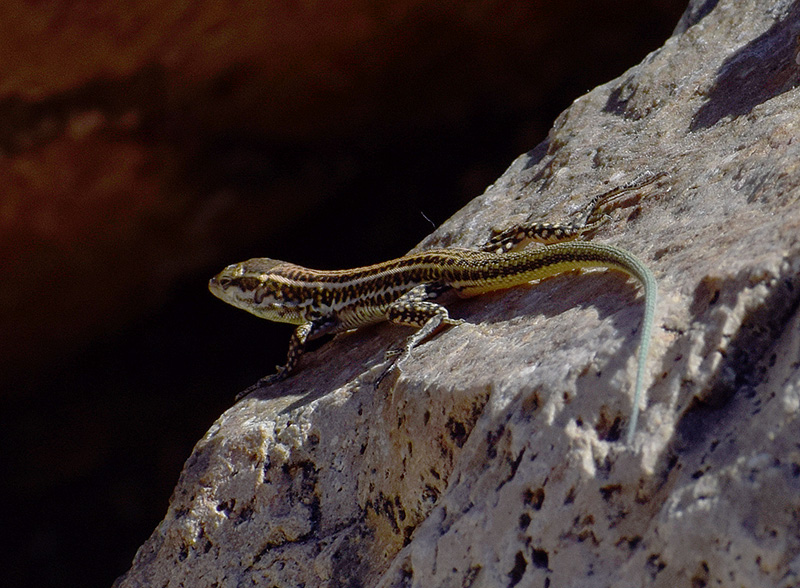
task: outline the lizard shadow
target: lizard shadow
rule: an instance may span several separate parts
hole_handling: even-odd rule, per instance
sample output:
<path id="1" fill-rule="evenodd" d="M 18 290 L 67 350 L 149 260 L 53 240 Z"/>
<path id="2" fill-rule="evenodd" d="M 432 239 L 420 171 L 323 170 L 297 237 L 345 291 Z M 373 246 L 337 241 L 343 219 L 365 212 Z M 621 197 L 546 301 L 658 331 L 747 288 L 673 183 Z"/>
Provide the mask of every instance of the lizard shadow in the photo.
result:
<path id="1" fill-rule="evenodd" d="M 284 413 L 299 409 L 339 389 L 362 380 L 360 385 L 364 386 L 373 379 L 367 375 L 378 365 L 385 364 L 384 355 L 386 351 L 397 345 L 399 331 L 408 336 L 414 329 L 383 323 L 360 328 L 356 331 L 323 337 L 314 343 L 301 358 L 296 371 L 283 381 L 258 387 L 245 397 L 267 400 L 296 396 L 297 400 L 285 406 L 280 412 Z"/>
<path id="2" fill-rule="evenodd" d="M 640 287 L 626 275 L 615 271 L 584 271 L 560 274 L 537 283 L 482 295 L 479 300 L 467 298 L 461 305 L 470 311 L 469 322 L 494 324 L 504 322 L 516 316 L 542 316 L 549 321 L 575 308 L 584 309 L 590 307 L 596 308 L 600 321 L 611 317 L 615 328 L 621 331 L 642 318 L 643 306 L 636 302 Z M 631 312 L 620 312 L 629 307 Z M 639 325 L 634 324 L 634 329 L 638 331 Z"/>
<path id="3" fill-rule="evenodd" d="M 452 295 L 441 300 L 454 318 L 462 319 L 472 324 L 501 324 L 516 317 L 539 315 L 550 321 L 574 308 L 595 307 L 602 322 L 611 316 L 613 327 L 618 331 L 638 332 L 641 327 L 642 305 L 636 300 L 640 288 L 625 275 L 614 271 L 586 271 L 563 274 L 526 286 L 520 286 L 465 299 Z M 290 411 L 303 407 L 348 384 L 362 380 L 361 385 L 374 383 L 376 376 L 370 375 L 376 366 L 386 366 L 385 351 L 396 348 L 412 332 L 412 328 L 382 323 L 337 336 L 324 343 L 316 351 L 310 351 L 301 358 L 298 371 L 285 381 L 255 390 L 249 396 L 264 400 L 297 395 L 297 400 L 287 405 L 283 410 Z M 638 345 L 638 337 L 625 337 L 630 341 L 619 354 L 628 358 L 630 346 Z M 424 346 L 440 335 L 436 335 L 421 344 Z"/>

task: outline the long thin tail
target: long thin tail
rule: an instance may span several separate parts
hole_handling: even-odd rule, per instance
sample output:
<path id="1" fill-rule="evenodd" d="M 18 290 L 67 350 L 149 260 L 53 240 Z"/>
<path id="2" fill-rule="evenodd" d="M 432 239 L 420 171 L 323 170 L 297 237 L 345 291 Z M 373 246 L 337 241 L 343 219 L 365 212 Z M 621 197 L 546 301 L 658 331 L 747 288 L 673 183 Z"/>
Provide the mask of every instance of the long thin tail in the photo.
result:
<path id="1" fill-rule="evenodd" d="M 654 324 L 658 293 L 656 280 L 651 271 L 637 258 L 631 255 L 635 260 L 636 277 L 642 283 L 645 293 L 645 309 L 642 321 L 635 388 L 632 411 L 628 426 L 626 440 L 627 445 L 632 445 L 637 426 L 643 392 L 647 358 Z"/>

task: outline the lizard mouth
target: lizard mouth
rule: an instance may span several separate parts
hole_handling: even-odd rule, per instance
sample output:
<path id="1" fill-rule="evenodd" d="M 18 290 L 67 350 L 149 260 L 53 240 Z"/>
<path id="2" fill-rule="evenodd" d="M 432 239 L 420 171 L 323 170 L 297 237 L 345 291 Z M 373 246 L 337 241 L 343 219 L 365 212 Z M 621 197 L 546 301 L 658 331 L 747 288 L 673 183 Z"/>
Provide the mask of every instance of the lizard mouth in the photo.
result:
<path id="1" fill-rule="evenodd" d="M 226 292 L 231 283 L 230 279 L 225 277 L 215 276 L 209 280 L 208 287 L 209 291 L 217 297 L 225 301 L 228 299 Z"/>
<path id="2" fill-rule="evenodd" d="M 288 307 L 284 305 L 275 303 L 268 303 L 266 304 L 247 306 L 243 305 L 240 307 L 255 315 L 272 321 L 293 324 L 301 324 L 307 321 L 296 308 Z"/>

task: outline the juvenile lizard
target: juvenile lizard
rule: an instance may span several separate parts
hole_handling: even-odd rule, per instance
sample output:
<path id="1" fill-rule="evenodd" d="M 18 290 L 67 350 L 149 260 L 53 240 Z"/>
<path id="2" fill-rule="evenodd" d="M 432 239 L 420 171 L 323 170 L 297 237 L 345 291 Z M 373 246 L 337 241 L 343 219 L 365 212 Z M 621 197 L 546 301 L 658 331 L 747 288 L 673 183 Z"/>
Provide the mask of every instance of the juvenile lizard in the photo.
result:
<path id="1" fill-rule="evenodd" d="M 636 427 L 657 295 L 656 282 L 650 270 L 634 255 L 618 247 L 575 240 L 586 236 L 608 219 L 608 211 L 619 206 L 619 195 L 653 182 L 662 175 L 646 174 L 633 182 L 595 197 L 575 223 L 557 225 L 543 223 L 514 227 L 495 236 L 480 250 L 453 248 L 427 250 L 369 266 L 345 270 L 313 270 L 289 263 L 265 258 L 257 258 L 228 266 L 208 283 L 210 291 L 221 300 L 265 319 L 298 325 L 290 339 L 287 361 L 276 373 L 261 380 L 259 384 L 282 380 L 292 372 L 308 341 L 329 333 L 338 333 L 386 320 L 397 324 L 418 327 L 418 331 L 409 336 L 400 350 L 387 352 L 387 357 L 396 356 L 380 381 L 392 366 L 399 366 L 407 359 L 414 347 L 445 325 L 458 325 L 464 321 L 451 319 L 447 309 L 433 300 L 449 290 L 465 297 L 513 287 L 575 269 L 600 267 L 622 271 L 638 280 L 644 288 L 645 309 L 641 332 L 633 408 L 627 432 L 627 442 L 631 445 Z M 546 245 L 521 251 L 512 251 L 535 240 Z"/>

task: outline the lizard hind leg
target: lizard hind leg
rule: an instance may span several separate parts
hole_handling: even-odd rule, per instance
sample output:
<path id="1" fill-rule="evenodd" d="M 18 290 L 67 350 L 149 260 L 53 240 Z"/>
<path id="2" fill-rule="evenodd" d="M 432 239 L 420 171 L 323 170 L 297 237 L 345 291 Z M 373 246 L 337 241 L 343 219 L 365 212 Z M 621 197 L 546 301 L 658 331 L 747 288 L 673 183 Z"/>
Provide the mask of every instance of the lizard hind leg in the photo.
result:
<path id="1" fill-rule="evenodd" d="M 485 251 L 500 253 L 519 250 L 532 242 L 546 245 L 578 239 L 587 240 L 603 225 L 611 219 L 610 212 L 618 208 L 629 206 L 638 201 L 644 195 L 638 191 L 664 177 L 666 173 L 655 173 L 647 170 L 630 181 L 591 198 L 575 220 L 556 223 L 541 222 L 517 225 L 501 231 L 497 231 L 481 249 Z"/>

